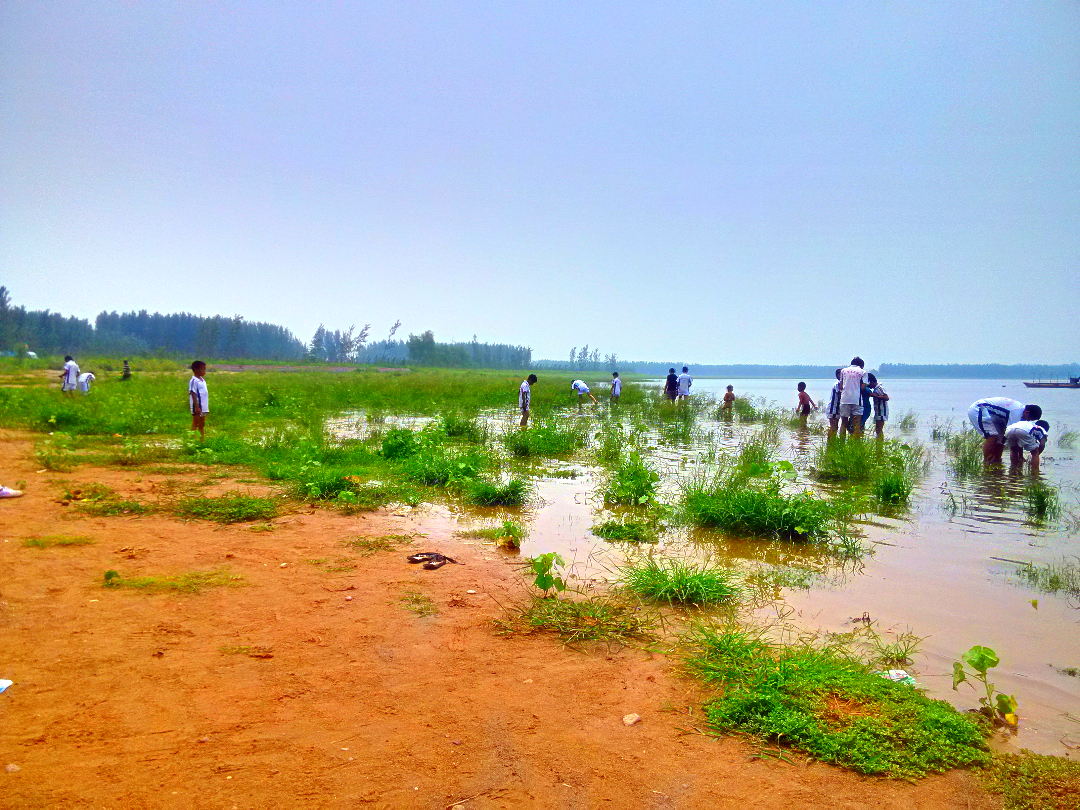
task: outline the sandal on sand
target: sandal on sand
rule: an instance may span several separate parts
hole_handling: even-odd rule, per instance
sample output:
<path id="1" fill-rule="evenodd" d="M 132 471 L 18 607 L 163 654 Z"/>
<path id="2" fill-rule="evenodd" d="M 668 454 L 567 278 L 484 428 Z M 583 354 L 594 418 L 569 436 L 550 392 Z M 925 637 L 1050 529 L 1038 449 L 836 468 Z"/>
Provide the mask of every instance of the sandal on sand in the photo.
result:
<path id="1" fill-rule="evenodd" d="M 5 486 L 0 486 L 0 498 L 15 498 L 23 496 L 23 492 L 18 490 L 12 489 Z"/>
<path id="2" fill-rule="evenodd" d="M 436 552 L 421 552 L 408 556 L 407 561 L 412 564 L 433 561 L 443 558 L 443 555 Z"/>
<path id="3" fill-rule="evenodd" d="M 440 557 L 440 559 L 432 560 L 424 563 L 423 568 L 427 570 L 435 570 L 444 566 L 450 561 L 449 558 L 444 557 Z"/>

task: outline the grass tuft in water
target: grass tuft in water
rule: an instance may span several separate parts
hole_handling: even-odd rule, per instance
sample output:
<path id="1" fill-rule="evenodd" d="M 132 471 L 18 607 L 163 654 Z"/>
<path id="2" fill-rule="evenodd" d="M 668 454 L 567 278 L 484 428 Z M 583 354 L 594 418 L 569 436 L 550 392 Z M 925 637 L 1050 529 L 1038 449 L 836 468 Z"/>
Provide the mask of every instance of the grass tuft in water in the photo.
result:
<path id="1" fill-rule="evenodd" d="M 658 529 L 652 522 L 630 518 L 625 518 L 620 520 L 613 519 L 597 524 L 592 527 L 593 534 L 606 540 L 618 542 L 641 543 L 656 543 L 659 539 Z"/>
<path id="2" fill-rule="evenodd" d="M 1060 563 L 1049 563 L 1038 566 L 1029 563 L 1017 569 L 1017 575 L 1024 583 L 1044 593 L 1053 594 L 1063 593 L 1071 597 L 1080 599 L 1080 557 L 1070 561 L 1064 557 Z"/>
<path id="3" fill-rule="evenodd" d="M 530 485 L 527 481 L 517 478 L 513 478 L 504 483 L 481 480 L 477 480 L 470 483 L 468 489 L 469 500 L 476 505 L 485 506 L 520 506 L 525 503 L 529 496 L 531 490 Z"/>
<path id="4" fill-rule="evenodd" d="M 737 597 L 738 590 L 733 583 L 735 577 L 730 571 L 706 564 L 699 564 L 689 560 L 674 558 L 657 558 L 650 556 L 641 561 L 630 563 L 619 570 L 627 590 L 639 596 L 656 601 L 687 605 L 717 604 L 731 602 Z"/>
<path id="5" fill-rule="evenodd" d="M 950 466 L 955 475 L 960 478 L 978 475 L 982 473 L 985 465 L 983 454 L 984 437 L 976 431 L 966 429 L 958 433 L 949 434 L 945 439 L 945 447 L 951 457 Z"/>
<path id="6" fill-rule="evenodd" d="M 1061 513 L 1060 499 L 1058 489 L 1038 480 L 1036 480 L 1025 486 L 1022 492 L 1025 511 L 1032 520 L 1039 522 L 1056 519 Z"/>
<path id="7" fill-rule="evenodd" d="M 721 692 L 704 706 L 709 724 L 720 731 L 742 732 L 801 750 L 817 759 L 865 773 L 900 778 L 912 778 L 956 768 L 989 763 L 984 725 L 942 701 L 929 699 L 915 688 L 889 681 L 842 647 L 817 647 L 805 644 L 787 646 L 770 643 L 759 635 L 740 627 L 697 627 L 690 636 L 693 651 L 685 660 L 690 671 Z"/>
<path id="8" fill-rule="evenodd" d="M 1061 429 L 1058 433 L 1056 443 L 1058 448 L 1070 450 L 1075 448 L 1078 440 L 1080 440 L 1080 431 L 1070 429 L 1066 426 L 1062 424 Z"/>
<path id="9" fill-rule="evenodd" d="M 577 419 L 564 424 L 555 422 L 540 422 L 526 429 L 514 429 L 504 434 L 502 440 L 512 455 L 519 457 L 561 457 L 571 455 L 577 450 L 586 446 L 589 439 L 587 425 Z"/>

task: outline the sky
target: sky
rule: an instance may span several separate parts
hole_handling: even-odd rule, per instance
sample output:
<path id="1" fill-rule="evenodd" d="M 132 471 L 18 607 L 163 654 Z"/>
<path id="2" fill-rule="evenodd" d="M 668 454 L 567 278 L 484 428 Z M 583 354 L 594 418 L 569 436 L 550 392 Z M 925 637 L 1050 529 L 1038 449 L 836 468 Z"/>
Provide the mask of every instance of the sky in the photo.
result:
<path id="1" fill-rule="evenodd" d="M 369 323 L 377 340 L 400 318 L 400 336 L 432 329 L 437 340 L 478 340 L 532 346 L 534 358 L 564 359 L 584 343 L 625 359 L 711 363 L 845 363 L 857 352 L 870 363 L 1074 362 L 1080 354 L 1080 2 L 1065 2 L 534 2 L 229 2 L 7 1 L 0 5 L 0 278 L 16 304 L 89 318 L 106 309 L 219 314 L 284 324 L 306 342 L 321 322 L 331 329 Z"/>

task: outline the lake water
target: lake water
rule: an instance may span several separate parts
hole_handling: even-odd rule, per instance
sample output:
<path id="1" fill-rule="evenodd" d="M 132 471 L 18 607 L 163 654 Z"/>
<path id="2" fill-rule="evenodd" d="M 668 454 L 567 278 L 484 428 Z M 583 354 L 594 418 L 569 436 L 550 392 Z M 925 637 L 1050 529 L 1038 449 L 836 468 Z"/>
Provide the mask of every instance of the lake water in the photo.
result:
<path id="1" fill-rule="evenodd" d="M 1018 697 L 1020 730 L 1002 743 L 1046 753 L 1080 756 L 1080 606 L 1075 599 L 1033 591 L 1017 574 L 1018 563 L 1080 562 L 1080 454 L 1057 443 L 1064 428 L 1080 428 L 1080 389 L 1026 389 L 1019 381 L 881 380 L 890 397 L 886 436 L 921 442 L 931 452 L 929 468 L 905 510 L 893 517 L 869 516 L 857 526 L 874 553 L 857 563 L 844 565 L 804 544 L 734 539 L 715 532 L 674 529 L 654 549 L 656 553 L 695 556 L 745 569 L 763 564 L 786 565 L 813 572 L 810 588 L 783 588 L 775 594 L 793 610 L 787 622 L 813 632 L 844 633 L 858 626 L 853 620 L 868 615 L 885 640 L 907 631 L 924 638 L 911 669 L 927 692 L 962 708 L 977 707 L 978 693 L 964 685 L 959 694 L 951 689 L 952 663 L 975 644 L 992 647 L 1002 659 L 991 678 L 999 690 Z M 1041 526 L 1027 518 L 1019 494 L 1031 475 L 1002 469 L 959 481 L 950 470 L 942 444 L 931 439 L 931 425 L 949 423 L 958 431 L 966 422 L 967 407 L 978 398 L 1000 396 L 1041 405 L 1052 430 L 1042 463 L 1042 481 L 1059 488 L 1066 514 Z M 575 478 L 544 476 L 537 481 L 538 500 L 519 514 L 509 513 L 529 528 L 520 552 L 527 557 L 555 550 L 570 562 L 577 582 L 615 580 L 618 563 L 639 550 L 593 537 L 590 527 L 610 516 L 602 502 L 603 471 L 584 463 L 544 463 Z M 680 481 L 699 467 L 700 445 L 668 441 L 654 433 L 646 454 L 662 472 L 661 491 L 674 503 Z M 698 379 L 692 388 L 694 395 L 720 398 L 729 383 L 739 396 L 760 397 L 794 410 L 797 380 L 742 380 Z M 784 429 L 780 454 L 805 472 L 810 455 L 823 436 Z M 697 425 L 723 446 L 734 449 L 755 427 L 703 418 Z M 834 380 L 805 380 L 814 401 L 826 400 Z M 463 523 L 504 514 L 464 509 L 457 516 Z M 574 418 L 597 419 L 606 407 L 601 381 L 593 387 L 603 405 Z M 909 410 L 917 417 L 916 427 L 904 433 L 895 424 Z M 510 428 L 512 415 L 491 415 L 498 429 Z M 800 485 L 821 489 L 801 473 Z"/>

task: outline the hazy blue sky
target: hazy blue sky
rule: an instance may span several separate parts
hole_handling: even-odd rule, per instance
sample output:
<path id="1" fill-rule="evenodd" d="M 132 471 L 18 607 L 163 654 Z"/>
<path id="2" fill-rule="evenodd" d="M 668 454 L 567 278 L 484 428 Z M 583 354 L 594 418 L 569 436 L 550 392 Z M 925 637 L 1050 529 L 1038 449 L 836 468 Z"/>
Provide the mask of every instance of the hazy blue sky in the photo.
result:
<path id="1" fill-rule="evenodd" d="M 331 328 L 371 322 L 378 338 L 400 317 L 403 334 L 431 328 L 440 340 L 469 338 L 532 345 L 536 357 L 562 358 L 584 342 L 625 358 L 699 362 L 845 362 L 857 351 L 870 362 L 1060 362 L 1080 360 L 1080 4 L 1073 2 L 477 2 L 26 2 L 0 4 L 0 278 L 19 304 L 91 317 L 103 309 L 236 314 L 286 325 L 306 341 L 321 321 Z"/>

